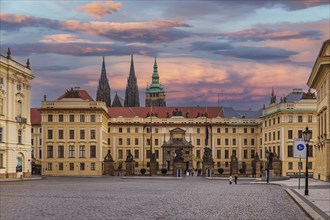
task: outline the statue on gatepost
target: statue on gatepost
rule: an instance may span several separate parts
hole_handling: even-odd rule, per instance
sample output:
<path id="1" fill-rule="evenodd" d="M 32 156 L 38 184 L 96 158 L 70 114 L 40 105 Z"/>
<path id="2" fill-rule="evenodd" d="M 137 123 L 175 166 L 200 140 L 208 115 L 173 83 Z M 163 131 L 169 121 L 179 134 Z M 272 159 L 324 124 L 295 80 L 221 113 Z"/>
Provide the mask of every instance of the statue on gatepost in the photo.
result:
<path id="1" fill-rule="evenodd" d="M 274 176 L 281 176 L 282 174 L 282 162 L 279 157 L 276 153 L 275 151 L 273 154 L 272 163 L 272 167 L 274 174 Z"/>
<path id="2" fill-rule="evenodd" d="M 104 159 L 104 170 L 103 174 L 105 175 L 109 175 L 114 176 L 114 161 L 111 155 L 110 150 L 108 150 L 107 154 Z"/>
<path id="3" fill-rule="evenodd" d="M 125 163 L 126 163 L 126 176 L 129 176 L 134 175 L 134 163 L 135 161 L 133 160 L 133 156 L 130 151 L 129 151 L 127 155 Z"/>
<path id="4" fill-rule="evenodd" d="M 212 157 L 212 152 L 211 148 L 210 148 L 206 146 L 205 148 L 204 146 L 204 151 L 202 165 L 202 170 L 203 174 L 207 174 L 207 170 L 209 170 L 210 174 L 213 172 L 214 166 L 214 161 Z"/>
<path id="5" fill-rule="evenodd" d="M 254 158 L 252 161 L 252 176 L 255 177 L 260 177 L 260 173 L 261 167 L 260 159 L 258 153 L 255 153 Z"/>
<path id="6" fill-rule="evenodd" d="M 238 173 L 238 161 L 236 155 L 237 154 L 232 154 L 231 158 L 230 167 L 230 173 L 233 177 L 233 175 L 237 175 Z"/>

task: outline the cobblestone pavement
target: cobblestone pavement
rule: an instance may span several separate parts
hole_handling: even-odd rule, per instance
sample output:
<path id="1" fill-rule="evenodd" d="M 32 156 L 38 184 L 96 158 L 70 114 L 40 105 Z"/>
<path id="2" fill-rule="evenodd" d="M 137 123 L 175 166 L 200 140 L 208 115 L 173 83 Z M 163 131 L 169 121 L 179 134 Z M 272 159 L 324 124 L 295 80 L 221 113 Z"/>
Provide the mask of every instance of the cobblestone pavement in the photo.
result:
<path id="1" fill-rule="evenodd" d="M 6 220 L 29 219 L 37 220 L 42 219 L 136 219 L 258 219 L 309 219 L 284 190 L 281 186 L 273 185 L 259 185 L 241 181 L 236 185 L 230 185 L 224 180 L 208 180 L 202 177 L 187 177 L 182 180 L 170 179 L 163 180 L 159 179 L 122 179 L 115 177 L 82 178 L 66 177 L 50 177 L 45 179 L 37 181 L 5 182 L 0 183 L 0 219 Z"/>

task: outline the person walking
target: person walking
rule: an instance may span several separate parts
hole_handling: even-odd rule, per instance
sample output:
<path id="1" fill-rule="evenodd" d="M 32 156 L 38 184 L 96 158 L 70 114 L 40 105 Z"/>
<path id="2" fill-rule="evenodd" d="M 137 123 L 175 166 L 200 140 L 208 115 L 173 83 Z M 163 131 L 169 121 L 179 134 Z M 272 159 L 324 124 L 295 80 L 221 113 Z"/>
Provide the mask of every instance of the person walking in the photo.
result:
<path id="1" fill-rule="evenodd" d="M 235 175 L 235 181 L 234 179 L 235 183 L 236 184 L 237 184 L 238 176 L 239 175 Z"/>
<path id="2" fill-rule="evenodd" d="M 233 179 L 231 175 L 230 174 L 229 181 L 230 186 L 232 183 L 232 179 Z"/>

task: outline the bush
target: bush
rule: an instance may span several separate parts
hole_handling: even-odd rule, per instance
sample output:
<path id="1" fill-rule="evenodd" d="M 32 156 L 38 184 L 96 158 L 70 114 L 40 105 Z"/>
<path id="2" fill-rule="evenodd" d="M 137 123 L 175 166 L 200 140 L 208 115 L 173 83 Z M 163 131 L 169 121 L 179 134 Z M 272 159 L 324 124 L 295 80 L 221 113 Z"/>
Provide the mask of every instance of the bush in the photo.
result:
<path id="1" fill-rule="evenodd" d="M 141 174 L 145 174 L 146 173 L 146 169 L 144 168 L 143 168 L 140 170 Z"/>
<path id="2" fill-rule="evenodd" d="M 239 172 L 242 174 L 244 173 L 244 169 L 242 168 L 238 170 L 240 171 Z"/>
<path id="3" fill-rule="evenodd" d="M 219 174 L 221 174 L 225 171 L 224 170 L 223 168 L 219 168 L 218 170 Z"/>
<path id="4" fill-rule="evenodd" d="M 161 173 L 165 175 L 167 173 L 167 169 L 166 168 L 162 168 L 161 171 Z"/>

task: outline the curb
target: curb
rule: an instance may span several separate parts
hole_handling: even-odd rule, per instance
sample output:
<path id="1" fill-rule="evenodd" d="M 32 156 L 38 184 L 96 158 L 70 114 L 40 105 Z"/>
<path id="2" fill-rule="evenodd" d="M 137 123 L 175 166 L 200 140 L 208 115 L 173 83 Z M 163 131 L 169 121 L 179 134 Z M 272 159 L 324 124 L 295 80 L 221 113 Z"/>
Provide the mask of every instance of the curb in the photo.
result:
<path id="1" fill-rule="evenodd" d="M 317 212 L 309 205 L 304 201 L 290 189 L 286 188 L 285 190 L 293 199 L 305 212 L 308 215 L 313 219 L 316 220 L 327 220 Z"/>

